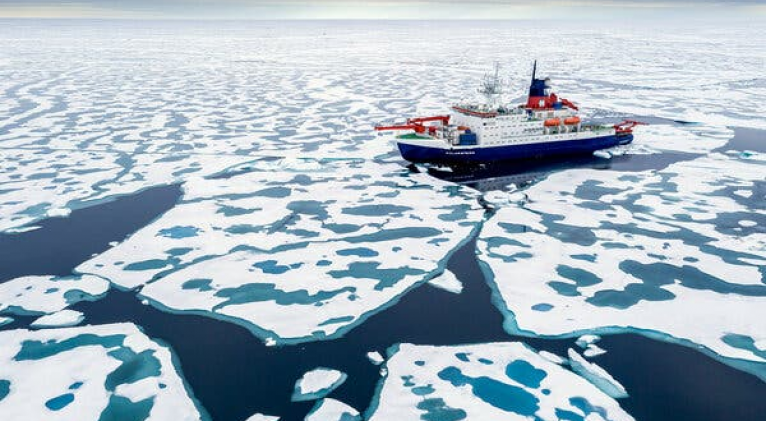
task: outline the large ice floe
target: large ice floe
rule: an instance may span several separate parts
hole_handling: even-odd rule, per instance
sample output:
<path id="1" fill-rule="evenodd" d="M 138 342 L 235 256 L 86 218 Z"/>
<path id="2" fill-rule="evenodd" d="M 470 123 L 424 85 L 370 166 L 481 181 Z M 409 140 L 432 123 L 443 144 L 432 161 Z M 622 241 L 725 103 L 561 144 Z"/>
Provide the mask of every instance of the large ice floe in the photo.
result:
<path id="1" fill-rule="evenodd" d="M 0 313 L 29 314 L 48 314 L 57 312 L 64 309 L 70 305 L 85 300 L 95 300 L 107 293 L 109 286 L 109 282 L 99 277 L 91 275 L 61 277 L 49 276 L 29 276 L 16 278 L 0 283 Z"/>
<path id="2" fill-rule="evenodd" d="M 364 320 L 369 315 L 389 305 L 404 293 L 442 271 L 450 252 L 468 239 L 484 215 L 474 191 L 414 173 L 397 165 L 339 161 L 325 163 L 320 169 L 284 171 L 264 170 L 254 162 L 249 171 L 226 178 L 192 180 L 184 185 L 184 198 L 175 208 L 119 245 L 77 267 L 77 271 L 101 276 L 124 288 L 141 287 L 140 294 L 159 307 L 173 311 L 201 313 L 241 323 L 270 343 L 289 343 L 333 337 Z"/>
<path id="3" fill-rule="evenodd" d="M 712 153 L 692 160 L 676 163 L 660 170 L 629 173 L 612 171 L 572 170 L 555 174 L 527 190 L 528 201 L 500 209 L 485 225 L 478 243 L 484 268 L 497 294 L 495 302 L 505 314 L 507 331 L 518 334 L 551 336 L 574 335 L 590 331 L 612 332 L 633 331 L 689 345 L 694 344 L 734 365 L 753 371 L 766 380 L 766 349 L 758 345 L 766 341 L 766 216 L 763 193 L 766 160 L 734 154 Z"/>
<path id="4" fill-rule="evenodd" d="M 388 375 L 379 389 L 367 417 L 370 421 L 395 420 L 529 420 L 632 420 L 631 416 L 621 409 L 615 400 L 581 377 L 540 355 L 522 343 L 490 343 L 486 344 L 446 346 L 428 346 L 405 344 L 398 345 L 389 350 Z"/>
<path id="5" fill-rule="evenodd" d="M 124 419 L 193 421 L 207 418 L 188 394 L 169 349 L 149 339 L 132 324 L 107 325 L 34 331 L 14 330 L 0 332 L 0 412 L 4 420 L 101 420 Z"/>

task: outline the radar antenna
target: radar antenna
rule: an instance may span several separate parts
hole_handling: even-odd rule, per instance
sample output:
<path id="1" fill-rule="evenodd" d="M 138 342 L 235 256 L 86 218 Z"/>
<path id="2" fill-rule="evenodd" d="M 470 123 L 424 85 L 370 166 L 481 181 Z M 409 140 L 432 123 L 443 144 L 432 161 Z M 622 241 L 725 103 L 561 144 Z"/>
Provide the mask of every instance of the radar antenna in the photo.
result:
<path id="1" fill-rule="evenodd" d="M 481 86 L 478 90 L 479 93 L 485 96 L 487 105 L 491 108 L 496 108 L 500 101 L 500 97 L 503 93 L 503 80 L 499 77 L 500 67 L 501 67 L 499 62 L 495 62 L 494 70 L 493 74 L 488 73 L 484 75 Z"/>

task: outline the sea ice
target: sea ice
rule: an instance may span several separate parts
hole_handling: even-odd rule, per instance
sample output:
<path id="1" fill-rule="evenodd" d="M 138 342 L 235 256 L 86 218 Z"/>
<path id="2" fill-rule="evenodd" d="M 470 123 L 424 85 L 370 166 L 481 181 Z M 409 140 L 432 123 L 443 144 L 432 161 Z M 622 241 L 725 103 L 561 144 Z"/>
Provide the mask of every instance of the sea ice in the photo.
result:
<path id="1" fill-rule="evenodd" d="M 600 336 L 591 334 L 587 334 L 585 335 L 581 335 L 576 341 L 576 343 L 579 347 L 584 348 L 599 341 L 601 339 Z"/>
<path id="2" fill-rule="evenodd" d="M 596 157 L 604 159 L 610 159 L 612 156 L 609 151 L 602 150 L 598 150 L 593 152 L 593 155 Z"/>
<path id="3" fill-rule="evenodd" d="M 316 404 L 305 418 L 305 421 L 361 421 L 361 417 L 358 411 L 344 403 L 334 399 L 328 398 L 324 398 L 316 403 Z"/>
<path id="4" fill-rule="evenodd" d="M 583 351 L 583 355 L 590 358 L 605 354 L 607 351 L 595 344 L 588 344 Z"/>
<path id="5" fill-rule="evenodd" d="M 105 325 L 33 331 L 25 330 L 0 331 L 0 380 L 8 383 L 10 393 L 0 399 L 0 413 L 7 420 L 80 420 L 113 419 L 176 420 L 188 421 L 207 419 L 190 395 L 175 366 L 169 349 L 152 341 L 132 324 Z"/>
<path id="6" fill-rule="evenodd" d="M 28 276 L 13 279 L 0 283 L 0 311 L 5 312 L 24 314 L 47 314 L 57 312 L 73 304 L 83 300 L 94 300 L 105 294 L 109 288 L 109 282 L 99 277 L 90 275 L 64 277 L 48 276 Z"/>
<path id="7" fill-rule="evenodd" d="M 314 400 L 325 397 L 344 382 L 347 378 L 346 374 L 337 370 L 321 367 L 319 367 L 304 374 L 300 379 L 296 381 L 292 398 L 293 401 L 301 401 Z"/>
<path id="8" fill-rule="evenodd" d="M 463 286 L 461 282 L 454 273 L 446 269 L 442 274 L 430 280 L 429 284 L 433 286 L 455 294 L 459 294 L 463 291 Z"/>
<path id="9" fill-rule="evenodd" d="M 763 355 L 726 337 L 734 333 L 756 341 L 766 339 L 766 237 L 760 228 L 766 220 L 758 202 L 726 193 L 733 191 L 757 191 L 762 182 L 766 163 L 713 153 L 706 156 L 670 165 L 666 169 L 633 173 L 589 170 L 572 170 L 554 174 L 526 191 L 531 200 L 524 205 L 501 208 L 484 226 L 477 244 L 492 286 L 503 299 L 495 302 L 506 315 L 506 330 L 515 334 L 555 336 L 597 332 L 635 331 L 687 344 L 696 343 L 722 357 L 766 363 Z M 742 220 L 763 221 L 759 226 L 742 226 Z"/>
<path id="10" fill-rule="evenodd" d="M 78 272 L 101 275 L 124 289 L 141 286 L 140 295 L 162 309 L 202 313 L 243 324 L 263 339 L 272 338 L 278 343 L 292 343 L 335 337 L 396 301 L 398 297 L 440 272 L 451 252 L 469 238 L 484 216 L 477 192 L 420 174 L 413 174 L 397 165 L 337 161 L 311 172 L 260 170 L 255 162 L 250 171 L 224 178 L 188 181 L 184 186 L 184 199 L 166 214 L 116 246 L 77 267 Z"/>
<path id="11" fill-rule="evenodd" d="M 387 365 L 389 372 L 367 413 L 369 421 L 396 420 L 448 419 L 453 420 L 526 420 L 531 419 L 556 421 L 566 419 L 632 420 L 631 416 L 621 409 L 617 402 L 583 378 L 547 359 L 521 343 L 490 343 L 477 345 L 431 346 L 404 344 L 392 347 Z"/>
<path id="12" fill-rule="evenodd" d="M 40 317 L 31 323 L 30 327 L 41 328 L 60 327 L 73 326 L 79 324 L 84 318 L 83 313 L 74 310 L 66 309 Z"/>
<path id="13" fill-rule="evenodd" d="M 559 355 L 546 351 L 539 351 L 538 354 L 542 357 L 556 364 L 560 365 L 564 364 L 567 360 L 564 358 L 559 356 Z"/>
<path id="14" fill-rule="evenodd" d="M 57 208 L 53 209 L 49 209 L 47 212 L 47 216 L 50 217 L 66 217 L 70 215 L 71 213 L 71 209 L 65 208 Z"/>
<path id="15" fill-rule="evenodd" d="M 270 416 L 258 413 L 256 413 L 251 416 L 244 421 L 279 421 L 279 417 L 274 416 Z"/>
<path id="16" fill-rule="evenodd" d="M 602 368 L 594 363 L 587 361 L 575 351 L 571 347 L 568 351 L 570 365 L 573 370 L 592 383 L 608 395 L 616 399 L 628 397 L 627 392 L 623 386 Z"/>
<path id="17" fill-rule="evenodd" d="M 371 351 L 366 354 L 367 357 L 373 364 L 378 365 L 382 364 L 385 360 L 384 358 L 379 352 L 375 351 Z"/>

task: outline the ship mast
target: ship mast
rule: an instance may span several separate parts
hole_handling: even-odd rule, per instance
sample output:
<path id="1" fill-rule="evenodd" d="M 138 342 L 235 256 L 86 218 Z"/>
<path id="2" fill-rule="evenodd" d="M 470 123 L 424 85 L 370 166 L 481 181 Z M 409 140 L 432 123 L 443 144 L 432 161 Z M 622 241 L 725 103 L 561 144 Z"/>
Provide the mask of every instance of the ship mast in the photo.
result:
<path id="1" fill-rule="evenodd" d="M 500 69 L 500 63 L 495 61 L 494 71 L 493 75 L 488 73 L 484 75 L 481 86 L 478 90 L 479 93 L 485 96 L 486 100 L 486 105 L 491 109 L 497 108 L 500 103 L 501 97 L 503 90 L 502 88 L 503 82 L 499 75 Z"/>

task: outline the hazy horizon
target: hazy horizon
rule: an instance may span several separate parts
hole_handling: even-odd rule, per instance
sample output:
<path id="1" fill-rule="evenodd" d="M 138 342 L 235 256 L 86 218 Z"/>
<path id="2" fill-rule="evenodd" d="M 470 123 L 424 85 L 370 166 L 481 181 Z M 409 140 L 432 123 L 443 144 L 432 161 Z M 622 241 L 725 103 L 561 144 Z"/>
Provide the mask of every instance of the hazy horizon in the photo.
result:
<path id="1" fill-rule="evenodd" d="M 648 19 L 667 19 L 681 21 L 689 19 L 736 19 L 759 20 L 766 17 L 766 5 L 758 1 L 726 1 L 706 0 L 697 2 L 668 0 L 643 1 L 629 0 L 549 0 L 543 1 L 521 0 L 487 0 L 458 2 L 450 0 L 418 1 L 397 0 L 356 2 L 340 0 L 311 2 L 296 0 L 285 1 L 203 0 L 193 2 L 177 0 L 140 0 L 127 3 L 114 0 L 81 0 L 69 1 L 29 0 L 0 2 L 0 18 L 133 19 L 174 20 L 535 20 Z"/>

